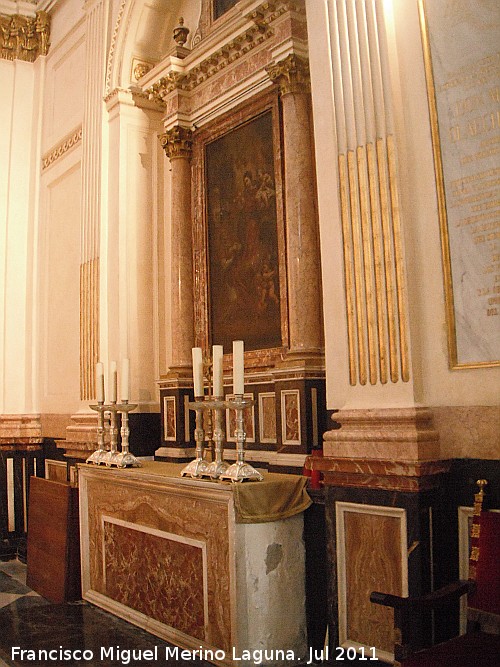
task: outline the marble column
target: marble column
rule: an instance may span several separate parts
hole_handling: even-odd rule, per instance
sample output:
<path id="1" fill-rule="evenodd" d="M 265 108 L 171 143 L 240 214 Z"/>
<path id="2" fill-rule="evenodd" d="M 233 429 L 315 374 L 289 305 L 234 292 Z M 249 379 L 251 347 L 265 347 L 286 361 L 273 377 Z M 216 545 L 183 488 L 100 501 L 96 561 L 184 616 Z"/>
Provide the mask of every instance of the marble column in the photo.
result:
<path id="1" fill-rule="evenodd" d="M 172 293 L 172 315 L 171 328 L 172 350 L 170 373 L 177 373 L 184 369 L 191 371 L 191 350 L 194 344 L 193 305 L 193 273 L 191 207 L 191 170 L 190 161 L 192 149 L 192 131 L 179 125 L 167 131 L 160 139 L 166 154 L 170 158 L 172 176 L 171 219 L 171 271 Z"/>
<path id="2" fill-rule="evenodd" d="M 291 355 L 307 355 L 320 353 L 323 346 L 321 295 L 320 261 L 316 196 L 316 185 L 310 114 L 310 89 L 307 62 L 292 54 L 267 68 L 270 78 L 279 85 L 281 94 L 284 148 L 284 179 L 286 224 L 289 326 L 289 346 Z"/>

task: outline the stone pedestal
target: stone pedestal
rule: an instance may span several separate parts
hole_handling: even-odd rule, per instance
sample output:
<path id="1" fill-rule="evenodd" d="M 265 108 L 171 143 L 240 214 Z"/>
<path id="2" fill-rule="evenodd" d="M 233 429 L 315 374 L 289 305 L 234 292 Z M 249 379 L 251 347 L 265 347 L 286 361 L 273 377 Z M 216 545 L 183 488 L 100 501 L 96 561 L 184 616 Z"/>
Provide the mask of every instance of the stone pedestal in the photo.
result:
<path id="1" fill-rule="evenodd" d="M 370 603 L 369 594 L 375 590 L 401 595 L 426 593 L 434 588 L 433 576 L 437 565 L 433 549 L 433 526 L 442 524 L 445 511 L 445 494 L 443 481 L 449 469 L 449 462 L 439 460 L 439 436 L 433 425 L 431 411 L 424 408 L 343 410 L 334 415 L 341 427 L 324 434 L 324 458 L 309 457 L 306 464 L 308 468 L 322 472 L 324 480 L 329 569 L 329 623 L 333 645 L 361 647 L 376 647 L 378 657 L 391 660 L 393 645 L 391 612 Z M 423 620 L 420 632 L 429 632 Z"/>

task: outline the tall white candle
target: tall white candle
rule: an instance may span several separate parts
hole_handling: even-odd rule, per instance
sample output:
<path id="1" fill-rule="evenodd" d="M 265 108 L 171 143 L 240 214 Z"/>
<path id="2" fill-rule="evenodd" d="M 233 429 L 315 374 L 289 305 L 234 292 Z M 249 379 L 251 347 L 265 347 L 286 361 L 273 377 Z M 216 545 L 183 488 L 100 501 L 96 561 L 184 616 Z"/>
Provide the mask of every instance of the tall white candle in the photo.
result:
<path id="1" fill-rule="evenodd" d="M 233 390 L 234 394 L 244 395 L 244 342 L 240 340 L 241 341 L 233 341 Z"/>
<path id="2" fill-rule="evenodd" d="M 202 351 L 200 347 L 196 347 L 192 349 L 193 373 L 194 387 L 194 396 L 197 397 L 203 396 L 204 393 L 203 388 L 203 370 Z"/>
<path id="3" fill-rule="evenodd" d="M 96 398 L 99 403 L 104 403 L 105 398 L 104 383 L 104 366 L 102 362 L 98 362 L 96 365 Z"/>
<path id="4" fill-rule="evenodd" d="M 130 365 L 128 357 L 122 360 L 121 372 L 120 385 L 120 401 L 124 402 L 129 400 L 129 385 Z"/>
<path id="5" fill-rule="evenodd" d="M 224 393 L 223 390 L 223 345 L 213 345 L 213 395 L 216 397 L 222 397 Z"/>
<path id="6" fill-rule="evenodd" d="M 116 403 L 117 399 L 117 366 L 116 361 L 110 361 L 109 382 L 109 399 L 111 403 Z"/>

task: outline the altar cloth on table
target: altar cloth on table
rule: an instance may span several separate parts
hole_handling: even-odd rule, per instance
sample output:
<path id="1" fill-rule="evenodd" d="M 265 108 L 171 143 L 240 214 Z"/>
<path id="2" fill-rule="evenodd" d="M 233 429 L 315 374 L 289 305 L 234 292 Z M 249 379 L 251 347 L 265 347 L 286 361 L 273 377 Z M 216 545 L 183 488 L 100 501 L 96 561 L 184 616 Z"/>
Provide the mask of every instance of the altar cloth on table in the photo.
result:
<path id="1" fill-rule="evenodd" d="M 307 479 L 301 475 L 286 474 L 261 471 L 264 479 L 259 481 L 236 482 L 198 478 L 184 477 L 183 480 L 208 484 L 215 484 L 233 489 L 236 518 L 236 523 L 259 523 L 270 522 L 285 519 L 305 511 L 312 503 L 306 489 Z M 127 470 L 136 472 L 140 471 L 146 475 L 157 475 L 167 478 L 174 478 L 179 479 L 185 464 L 154 461 L 144 461 L 141 468 L 131 468 Z"/>

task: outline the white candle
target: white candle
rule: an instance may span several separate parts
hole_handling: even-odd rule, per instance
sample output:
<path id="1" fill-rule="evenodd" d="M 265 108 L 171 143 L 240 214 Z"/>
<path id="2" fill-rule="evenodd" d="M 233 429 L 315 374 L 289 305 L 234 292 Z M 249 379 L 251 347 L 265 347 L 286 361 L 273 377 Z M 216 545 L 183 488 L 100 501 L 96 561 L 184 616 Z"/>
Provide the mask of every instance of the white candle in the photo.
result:
<path id="1" fill-rule="evenodd" d="M 117 399 L 117 366 L 116 361 L 110 361 L 109 384 L 109 399 L 111 403 L 116 403 Z"/>
<path id="2" fill-rule="evenodd" d="M 96 365 L 96 395 L 98 403 L 104 403 L 105 398 L 104 385 L 104 366 L 102 362 L 98 362 Z"/>
<path id="3" fill-rule="evenodd" d="M 221 397 L 224 395 L 223 388 L 223 345 L 213 345 L 213 395 L 216 397 Z"/>
<path id="4" fill-rule="evenodd" d="M 200 347 L 196 347 L 192 349 L 193 373 L 194 387 L 194 397 L 200 397 L 204 395 L 203 386 L 203 370 L 202 351 Z"/>
<path id="5" fill-rule="evenodd" d="M 244 342 L 240 340 L 241 341 L 233 341 L 233 392 L 237 395 L 244 395 Z"/>
<path id="6" fill-rule="evenodd" d="M 120 383 L 120 399 L 123 403 L 129 400 L 129 383 L 130 365 L 128 357 L 122 360 L 121 374 Z"/>

